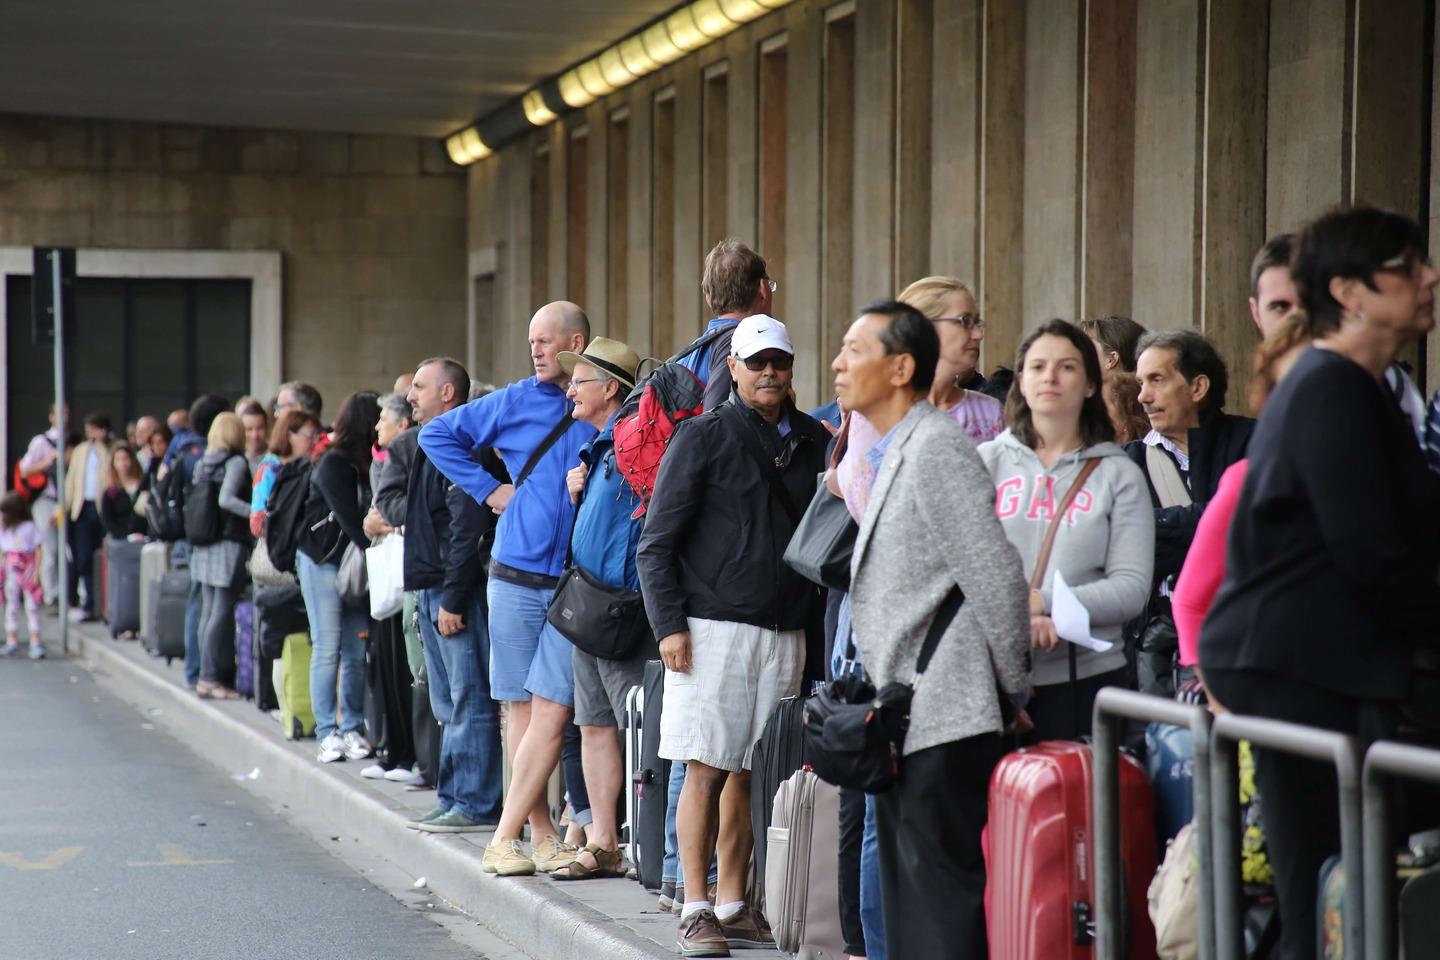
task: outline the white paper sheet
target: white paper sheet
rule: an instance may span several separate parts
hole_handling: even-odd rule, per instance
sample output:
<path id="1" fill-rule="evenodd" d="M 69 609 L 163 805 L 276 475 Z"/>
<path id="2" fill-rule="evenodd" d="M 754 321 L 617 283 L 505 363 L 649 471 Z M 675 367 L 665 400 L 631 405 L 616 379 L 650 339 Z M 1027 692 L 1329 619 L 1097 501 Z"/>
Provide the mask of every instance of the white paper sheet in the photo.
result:
<path id="1" fill-rule="evenodd" d="M 1058 569 L 1053 576 L 1052 589 L 1051 616 L 1059 636 L 1063 639 L 1094 651 L 1104 652 L 1113 648 L 1113 642 L 1095 639 L 1090 633 L 1090 617 L 1088 611 L 1076 597 Z"/>

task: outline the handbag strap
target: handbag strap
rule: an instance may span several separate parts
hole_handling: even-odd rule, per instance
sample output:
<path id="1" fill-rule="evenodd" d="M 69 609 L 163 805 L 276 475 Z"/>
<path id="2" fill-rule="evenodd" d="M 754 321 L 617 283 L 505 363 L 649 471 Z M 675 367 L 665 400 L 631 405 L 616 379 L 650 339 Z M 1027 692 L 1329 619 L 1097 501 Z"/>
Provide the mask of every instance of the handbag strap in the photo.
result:
<path id="1" fill-rule="evenodd" d="M 535 449 L 527 460 L 518 476 L 514 481 L 513 485 L 517 490 L 526 481 L 541 459 L 569 428 L 573 421 L 571 415 L 568 403 L 565 411 L 560 419 L 556 422 L 547 435 Z"/>
<path id="2" fill-rule="evenodd" d="M 1162 507 L 1189 506 L 1192 502 L 1192 498 L 1184 482 L 1174 461 L 1157 445 L 1147 445 L 1145 450 L 1147 475 Z"/>
<path id="3" fill-rule="evenodd" d="M 1101 458 L 1095 457 L 1085 461 L 1077 477 L 1057 507 L 1053 515 L 1037 558 L 1030 582 L 1030 589 L 1038 590 L 1043 582 L 1056 537 L 1063 518 L 1070 508 L 1081 489 L 1089 477 L 1099 466 Z"/>
<path id="4" fill-rule="evenodd" d="M 847 412 L 842 418 L 842 423 L 836 435 L 829 466 L 833 469 L 838 467 L 848 447 L 848 442 L 852 416 Z"/>
<path id="5" fill-rule="evenodd" d="M 925 672 L 938 646 L 939 641 L 965 601 L 963 591 L 956 585 L 952 585 L 937 611 L 928 629 L 919 654 L 913 686 Z"/>

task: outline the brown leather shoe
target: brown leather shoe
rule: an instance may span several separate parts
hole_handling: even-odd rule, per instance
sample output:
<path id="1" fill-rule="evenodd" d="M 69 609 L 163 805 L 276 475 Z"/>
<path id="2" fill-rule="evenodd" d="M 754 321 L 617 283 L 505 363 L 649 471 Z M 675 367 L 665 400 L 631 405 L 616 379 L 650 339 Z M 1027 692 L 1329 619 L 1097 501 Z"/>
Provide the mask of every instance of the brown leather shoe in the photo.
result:
<path id="1" fill-rule="evenodd" d="M 775 942 L 770 926 L 763 916 L 752 906 L 747 904 L 736 914 L 728 920 L 718 922 L 729 946 L 733 948 L 774 948 Z"/>
<path id="2" fill-rule="evenodd" d="M 712 909 L 702 909 L 686 920 L 682 920 L 679 926 L 677 941 L 682 957 L 692 958 L 729 957 L 730 953 L 727 939 L 715 914 Z"/>

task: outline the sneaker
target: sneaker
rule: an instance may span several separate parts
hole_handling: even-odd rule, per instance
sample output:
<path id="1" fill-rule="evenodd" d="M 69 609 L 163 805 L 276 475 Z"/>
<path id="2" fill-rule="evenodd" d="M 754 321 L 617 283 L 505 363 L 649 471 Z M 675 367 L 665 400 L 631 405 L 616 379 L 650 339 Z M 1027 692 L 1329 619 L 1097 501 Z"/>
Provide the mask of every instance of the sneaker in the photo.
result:
<path id="1" fill-rule="evenodd" d="M 547 836 L 532 845 L 534 868 L 539 872 L 548 874 L 573 861 L 579 850 L 577 846 L 566 843 L 555 836 Z"/>
<path id="2" fill-rule="evenodd" d="M 720 927 L 729 946 L 733 948 L 775 948 L 775 943 L 772 931 L 767 921 L 753 906 L 746 904 L 731 919 L 719 921 Z"/>
<path id="3" fill-rule="evenodd" d="M 19 653 L 19 646 L 17 642 L 7 642 L 0 651 L 0 657 L 7 658 L 15 658 Z"/>
<path id="4" fill-rule="evenodd" d="M 85 609 L 78 607 L 71 607 L 68 615 L 71 622 L 78 623 L 85 622 L 88 615 Z"/>
<path id="5" fill-rule="evenodd" d="M 658 900 L 658 908 L 663 913 L 671 913 L 672 909 L 675 905 L 676 885 L 670 882 L 662 882 Z"/>
<path id="6" fill-rule="evenodd" d="M 388 781 L 409 784 L 416 778 L 410 769 L 397 767 L 384 772 L 383 778 Z"/>
<path id="7" fill-rule="evenodd" d="M 371 757 L 374 753 L 373 747 L 363 735 L 357 731 L 347 731 L 343 736 L 343 752 L 347 759 L 357 761 Z"/>
<path id="8" fill-rule="evenodd" d="M 438 804 L 425 812 L 408 820 L 406 826 L 409 828 L 418 830 L 420 825 L 426 823 L 439 817 L 448 812 L 448 808 L 439 805 Z"/>
<path id="9" fill-rule="evenodd" d="M 530 856 L 526 855 L 521 840 L 497 841 L 486 846 L 482 863 L 482 871 L 500 876 L 524 876 L 533 875 L 536 871 L 536 863 Z"/>
<path id="10" fill-rule="evenodd" d="M 380 779 L 384 778 L 387 772 L 380 764 L 376 763 L 366 767 L 361 770 L 361 777 L 369 779 Z"/>
<path id="11" fill-rule="evenodd" d="M 698 911 L 680 922 L 677 939 L 681 957 L 730 957 L 729 943 L 712 909 L 707 908 Z"/>
<path id="12" fill-rule="evenodd" d="M 478 832 L 489 828 L 494 825 L 470 819 L 457 810 L 452 808 L 438 817 L 418 824 L 416 828 L 422 832 L 435 833 L 455 833 Z"/>
<path id="13" fill-rule="evenodd" d="M 320 743 L 317 756 L 318 763 L 331 763 L 345 759 L 345 743 L 339 734 L 332 732 L 325 737 Z"/>
<path id="14" fill-rule="evenodd" d="M 32 644 L 29 648 L 28 656 L 30 660 L 40 660 L 46 658 L 46 651 L 44 646 L 39 644 Z"/>

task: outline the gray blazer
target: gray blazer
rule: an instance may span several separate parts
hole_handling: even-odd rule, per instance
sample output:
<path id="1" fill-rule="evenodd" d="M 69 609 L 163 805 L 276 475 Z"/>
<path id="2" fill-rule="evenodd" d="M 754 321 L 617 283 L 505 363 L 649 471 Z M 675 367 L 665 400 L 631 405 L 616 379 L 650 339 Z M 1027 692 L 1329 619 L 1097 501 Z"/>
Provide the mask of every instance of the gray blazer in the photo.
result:
<path id="1" fill-rule="evenodd" d="M 995 487 L 973 444 L 953 419 L 922 400 L 897 424 L 878 474 L 853 552 L 851 598 L 855 643 L 867 672 L 879 688 L 892 681 L 912 682 L 924 635 L 952 584 L 964 592 L 965 603 L 943 636 L 925 675 L 916 686 L 905 754 L 1003 729 L 996 685 L 1011 693 L 1027 688 L 1028 591 L 1020 556 L 1005 534 L 994 511 Z"/>

